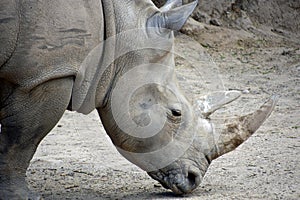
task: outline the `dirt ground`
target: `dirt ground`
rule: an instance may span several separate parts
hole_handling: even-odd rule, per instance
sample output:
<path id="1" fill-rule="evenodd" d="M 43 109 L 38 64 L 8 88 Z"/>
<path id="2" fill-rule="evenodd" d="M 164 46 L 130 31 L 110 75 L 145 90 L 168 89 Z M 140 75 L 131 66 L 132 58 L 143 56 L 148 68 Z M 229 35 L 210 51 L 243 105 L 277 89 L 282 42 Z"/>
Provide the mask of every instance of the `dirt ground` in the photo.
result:
<path id="1" fill-rule="evenodd" d="M 178 36 L 176 41 L 178 52 L 176 60 L 178 79 L 184 91 L 191 100 L 210 91 L 221 90 L 240 90 L 243 94 L 241 98 L 217 112 L 212 117 L 217 119 L 244 114 L 256 109 L 269 97 L 273 94 L 280 94 L 280 100 L 272 115 L 254 135 L 235 150 L 213 161 L 201 185 L 190 195 L 182 197 L 175 196 L 169 191 L 164 189 L 144 172 L 126 160 L 118 154 L 105 132 L 96 112 L 86 116 L 77 113 L 67 112 L 58 124 L 46 138 L 41 143 L 32 161 L 27 173 L 27 179 L 32 189 L 42 195 L 46 200 L 55 199 L 222 199 L 300 199 L 300 61 L 300 40 L 292 37 L 288 38 L 267 30 L 260 29 L 248 31 L 230 29 L 191 22 L 183 31 L 189 36 L 184 35 Z M 199 61 L 197 64 L 190 63 Z"/>

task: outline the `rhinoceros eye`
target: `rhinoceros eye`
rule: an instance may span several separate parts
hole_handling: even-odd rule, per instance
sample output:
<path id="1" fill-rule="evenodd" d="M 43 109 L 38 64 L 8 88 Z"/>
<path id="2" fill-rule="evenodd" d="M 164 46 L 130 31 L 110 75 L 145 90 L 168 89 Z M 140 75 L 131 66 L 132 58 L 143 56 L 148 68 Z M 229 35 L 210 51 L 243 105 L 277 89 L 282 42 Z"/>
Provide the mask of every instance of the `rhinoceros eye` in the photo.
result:
<path id="1" fill-rule="evenodd" d="M 167 111 L 167 118 L 171 121 L 169 122 L 173 123 L 177 124 L 181 122 L 181 119 L 182 113 L 180 109 L 170 108 L 168 113 Z"/>
<path id="2" fill-rule="evenodd" d="M 177 109 L 171 109 L 171 111 L 172 115 L 176 117 L 180 117 L 181 115 L 181 110 Z"/>

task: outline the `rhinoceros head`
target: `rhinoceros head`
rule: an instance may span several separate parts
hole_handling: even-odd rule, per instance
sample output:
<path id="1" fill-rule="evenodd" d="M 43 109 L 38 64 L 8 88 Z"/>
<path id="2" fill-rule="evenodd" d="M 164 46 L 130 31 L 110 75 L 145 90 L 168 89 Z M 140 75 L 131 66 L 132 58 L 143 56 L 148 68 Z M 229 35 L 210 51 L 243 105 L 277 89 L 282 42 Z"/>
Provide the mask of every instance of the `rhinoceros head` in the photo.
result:
<path id="1" fill-rule="evenodd" d="M 153 178 L 157 180 L 165 187 L 178 194 L 189 193 L 199 185 L 211 161 L 221 155 L 232 150 L 248 138 L 263 122 L 269 115 L 274 107 L 275 99 L 270 100 L 256 112 L 225 123 L 221 129 L 215 131 L 214 124 L 207 118 L 210 114 L 220 107 L 239 97 L 239 92 L 228 92 L 214 93 L 206 96 L 195 105 L 190 103 L 179 89 L 174 71 L 173 44 L 173 30 L 179 30 L 195 7 L 197 2 L 192 3 L 182 6 L 181 1 L 173 0 L 168 2 L 160 9 L 150 7 L 153 11 L 146 20 L 140 20 L 139 23 L 144 24 L 138 29 L 134 29 L 119 33 L 113 41 L 116 46 L 114 63 L 115 74 L 104 104 L 98 111 L 105 128 L 117 149 L 124 157 L 144 170 Z"/>

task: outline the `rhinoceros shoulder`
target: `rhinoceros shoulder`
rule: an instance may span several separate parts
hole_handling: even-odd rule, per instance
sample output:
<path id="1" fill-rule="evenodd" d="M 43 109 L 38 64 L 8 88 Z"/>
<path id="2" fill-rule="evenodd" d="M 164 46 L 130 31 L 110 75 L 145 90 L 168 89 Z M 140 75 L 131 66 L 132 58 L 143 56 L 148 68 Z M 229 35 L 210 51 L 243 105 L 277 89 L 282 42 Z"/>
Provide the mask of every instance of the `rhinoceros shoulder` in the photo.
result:
<path id="1" fill-rule="evenodd" d="M 81 64 L 90 51 L 98 45 L 103 39 L 104 22 L 101 1 L 93 0 L 89 1 L 71 0 L 60 1 L 56 0 L 54 1 L 23 1 L 13 9 L 16 11 L 10 15 L 18 19 L 17 40 L 16 45 L 10 58 L 1 69 L 0 74 L 0 78 L 8 79 L 8 81 L 29 90 L 37 85 L 49 80 L 69 76 L 76 76 Z M 2 39 L 8 44 L 12 38 L 7 34 L 6 38 Z M 2 24 L 0 29 L 9 32 L 8 27 Z"/>

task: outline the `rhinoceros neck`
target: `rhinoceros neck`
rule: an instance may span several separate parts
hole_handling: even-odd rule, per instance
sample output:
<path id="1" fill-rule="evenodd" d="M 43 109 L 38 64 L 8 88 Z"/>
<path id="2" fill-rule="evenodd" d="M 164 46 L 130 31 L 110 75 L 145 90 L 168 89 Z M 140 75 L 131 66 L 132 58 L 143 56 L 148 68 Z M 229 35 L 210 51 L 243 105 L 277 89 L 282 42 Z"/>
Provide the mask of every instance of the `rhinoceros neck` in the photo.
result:
<path id="1" fill-rule="evenodd" d="M 115 18 L 116 12 L 115 14 L 113 1 L 102 1 L 103 21 L 103 29 L 101 30 L 103 35 L 103 40 L 98 43 L 89 53 L 81 65 L 78 73 L 75 80 L 73 89 L 71 106 L 71 110 L 86 114 L 90 113 L 92 110 L 101 105 L 109 89 L 108 89 L 111 84 L 113 78 L 114 68 L 113 60 L 115 48 L 115 39 L 107 39 L 116 34 L 116 22 Z"/>
<path id="2" fill-rule="evenodd" d="M 123 71 L 124 65 L 120 65 L 116 64 L 116 59 L 120 56 L 117 52 L 120 45 L 120 41 L 130 41 L 131 39 L 121 34 L 129 30 L 138 29 L 145 25 L 145 10 L 141 17 L 141 13 L 149 6 L 152 7 L 153 5 L 151 2 L 145 3 L 147 1 L 141 1 L 139 2 L 128 0 L 120 2 L 120 1 L 103 0 L 102 2 L 104 25 L 104 40 L 98 44 L 95 48 L 91 50 L 80 68 L 79 74 L 75 81 L 72 98 L 72 109 L 82 113 L 86 114 L 98 107 L 102 107 L 110 93 L 110 89 L 114 83 L 114 81 L 118 79 L 118 72 Z"/>
<path id="3" fill-rule="evenodd" d="M 128 56 L 127 53 L 134 51 L 138 48 L 136 44 L 139 44 L 143 42 L 139 35 L 146 30 L 146 21 L 157 9 L 151 0 L 135 1 L 129 0 L 125 0 L 120 3 L 120 1 L 114 0 L 102 0 L 105 22 L 105 29 L 104 58 L 102 61 L 102 68 L 107 70 L 110 75 L 110 80 L 108 89 L 103 97 L 102 102 L 98 107 L 102 107 L 108 102 L 111 95 L 111 90 L 122 75 L 131 69 L 132 69 L 133 63 L 136 63 L 139 58 Z"/>

